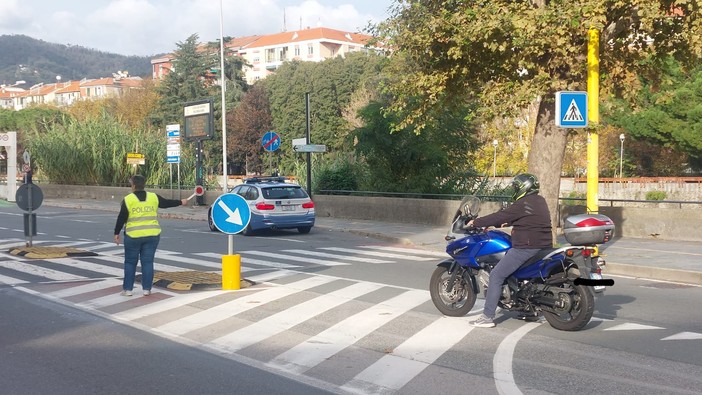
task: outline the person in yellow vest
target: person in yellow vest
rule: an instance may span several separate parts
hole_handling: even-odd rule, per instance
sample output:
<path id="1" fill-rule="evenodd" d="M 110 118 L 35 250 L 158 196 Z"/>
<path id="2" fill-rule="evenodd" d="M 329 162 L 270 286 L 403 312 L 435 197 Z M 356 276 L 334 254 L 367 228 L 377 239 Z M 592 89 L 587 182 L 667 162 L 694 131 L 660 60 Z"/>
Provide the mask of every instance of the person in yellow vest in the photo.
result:
<path id="1" fill-rule="evenodd" d="M 161 230 L 158 220 L 158 209 L 187 205 L 188 199 L 177 200 L 173 199 L 166 199 L 154 193 L 145 191 L 145 178 L 141 175 L 133 175 L 129 181 L 133 192 L 123 198 L 114 231 L 114 240 L 118 246 L 120 242 L 120 232 L 124 227 L 124 275 L 122 296 L 131 296 L 135 279 L 137 262 L 141 260 L 142 286 L 144 296 L 150 295 L 154 276 L 154 259 L 157 247 L 159 243 Z"/>

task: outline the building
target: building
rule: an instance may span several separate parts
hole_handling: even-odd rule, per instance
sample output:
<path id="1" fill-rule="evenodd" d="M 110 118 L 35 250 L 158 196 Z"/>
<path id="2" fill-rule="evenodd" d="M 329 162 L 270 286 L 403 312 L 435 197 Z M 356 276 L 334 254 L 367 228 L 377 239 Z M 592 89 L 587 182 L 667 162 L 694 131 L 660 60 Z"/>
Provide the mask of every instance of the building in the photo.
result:
<path id="1" fill-rule="evenodd" d="M 323 27 L 317 27 L 266 35 L 235 38 L 225 44 L 229 52 L 242 57 L 247 65 L 243 69 L 247 83 L 252 84 L 258 80 L 263 79 L 272 73 L 286 61 L 307 61 L 318 62 L 353 52 L 375 50 L 366 46 L 372 37 L 364 34 L 347 32 Z M 169 54 L 152 60 L 152 75 L 155 81 L 164 77 L 174 68 L 175 55 Z"/>
<path id="2" fill-rule="evenodd" d="M 46 104 L 60 106 L 68 106 L 79 100 L 92 100 L 120 96 L 125 89 L 132 89 L 141 88 L 143 80 L 139 77 L 129 77 L 127 72 L 120 71 L 109 77 L 94 79 L 85 79 L 78 81 L 59 82 L 48 84 L 40 83 L 27 90 L 15 87 L 8 87 L 2 86 L 0 90 L 0 108 L 20 110 L 32 105 Z"/>

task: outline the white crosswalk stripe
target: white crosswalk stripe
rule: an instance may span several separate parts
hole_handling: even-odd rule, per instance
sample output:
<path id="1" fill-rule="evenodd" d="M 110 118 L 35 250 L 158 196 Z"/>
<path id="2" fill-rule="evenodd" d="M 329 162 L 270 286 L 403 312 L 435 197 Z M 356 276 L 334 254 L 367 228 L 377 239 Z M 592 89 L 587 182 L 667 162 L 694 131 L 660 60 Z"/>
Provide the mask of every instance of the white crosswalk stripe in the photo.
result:
<path id="1" fill-rule="evenodd" d="M 416 291 L 409 291 L 371 307 L 342 321 L 330 328 L 279 355 L 269 364 L 288 371 L 300 374 L 321 363 L 398 316 L 429 300 L 429 291 Z"/>
<path id="2" fill-rule="evenodd" d="M 301 280 L 292 284 L 288 284 L 284 287 L 273 287 L 252 295 L 248 295 L 203 311 L 194 314 L 158 327 L 155 330 L 169 334 L 182 335 L 194 330 L 223 320 L 229 317 L 254 308 L 264 304 L 290 295 L 294 293 L 331 282 L 332 278 L 315 276 Z"/>
<path id="3" fill-rule="evenodd" d="M 468 323 L 472 318 L 465 317 L 457 318 L 441 317 L 412 336 L 393 350 L 391 354 L 386 355 L 364 370 L 341 388 L 351 392 L 372 393 L 379 393 L 385 388 L 399 390 L 413 378 L 433 363 L 442 355 L 467 335 L 473 328 Z"/>
<path id="4" fill-rule="evenodd" d="M 283 252 L 297 254 L 315 256 L 319 257 L 337 259 L 358 262 L 378 264 L 383 263 L 392 263 L 392 261 L 385 260 L 381 260 L 369 258 L 326 253 L 322 252 L 306 250 L 293 249 L 289 250 L 283 250 Z"/>
<path id="5" fill-rule="evenodd" d="M 35 276 L 42 277 L 54 281 L 83 280 L 88 278 L 86 277 L 72 274 L 46 267 L 13 260 L 6 260 L 0 263 L 0 267 L 11 269 Z"/>
<path id="6" fill-rule="evenodd" d="M 369 283 L 356 283 L 349 286 L 318 297 L 308 301 L 291 307 L 281 312 L 214 340 L 205 345 L 216 349 L 234 352 L 265 339 L 290 328 L 350 300 L 379 289 L 380 285 Z"/>
<path id="7" fill-rule="evenodd" d="M 325 247 L 321 250 L 338 251 L 353 254 L 368 255 L 372 256 L 390 258 L 402 260 L 423 261 L 430 261 L 436 259 L 432 257 L 416 256 L 407 254 L 391 253 L 384 252 L 378 251 L 369 251 L 353 249 L 337 247 Z"/>
<path id="8" fill-rule="evenodd" d="M 246 251 L 242 251 L 242 254 L 246 254 L 262 256 L 284 260 L 299 261 L 299 262 L 312 263 L 317 264 L 323 266 L 345 266 L 350 265 L 350 263 L 338 261 L 330 260 L 325 260 L 317 259 L 306 257 L 300 257 L 292 255 L 281 254 L 268 252 L 264 251 L 248 250 Z"/>

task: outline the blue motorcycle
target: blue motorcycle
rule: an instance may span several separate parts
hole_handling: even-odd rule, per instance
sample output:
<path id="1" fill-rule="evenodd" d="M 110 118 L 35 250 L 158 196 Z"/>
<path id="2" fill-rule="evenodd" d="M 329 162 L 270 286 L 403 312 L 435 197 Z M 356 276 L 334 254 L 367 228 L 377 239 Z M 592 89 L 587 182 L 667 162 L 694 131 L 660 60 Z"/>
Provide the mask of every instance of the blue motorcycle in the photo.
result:
<path id="1" fill-rule="evenodd" d="M 542 314 L 552 327 L 560 330 L 575 331 L 582 329 L 591 319 L 594 309 L 594 287 L 613 285 L 613 280 L 603 280 L 598 266 L 597 245 L 610 240 L 614 230 L 614 223 L 604 215 L 593 214 L 576 216 L 567 221 L 563 232 L 571 245 L 563 247 L 542 249 L 508 278 L 503 286 L 498 306 L 505 310 L 518 312 L 527 317 L 534 317 Z M 470 227 L 466 225 L 471 219 L 477 218 L 480 208 L 480 200 L 474 196 L 468 196 L 463 199 L 448 236 L 446 251 L 451 257 L 439 263 L 430 279 L 430 293 L 434 305 L 446 316 L 458 317 L 468 314 L 474 306 L 481 289 L 487 290 L 490 272 L 512 246 L 510 235 L 500 230 Z"/>

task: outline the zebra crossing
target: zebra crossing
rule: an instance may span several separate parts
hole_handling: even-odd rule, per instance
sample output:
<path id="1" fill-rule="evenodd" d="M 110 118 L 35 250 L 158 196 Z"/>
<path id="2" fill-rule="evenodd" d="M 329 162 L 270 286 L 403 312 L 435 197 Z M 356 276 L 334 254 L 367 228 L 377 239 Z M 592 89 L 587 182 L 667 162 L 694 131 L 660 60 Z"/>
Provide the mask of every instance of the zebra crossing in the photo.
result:
<path id="1" fill-rule="evenodd" d="M 99 314 L 115 320 L 195 345 L 226 357 L 240 356 L 255 360 L 271 369 L 322 380 L 335 385 L 342 391 L 361 394 L 426 392 L 421 383 L 429 368 L 441 360 L 453 375 L 473 375 L 463 367 L 464 360 L 457 361 L 444 357 L 451 349 L 478 350 L 468 358 L 477 364 L 492 365 L 492 356 L 483 352 L 485 339 L 481 336 L 469 336 L 474 329 L 467 322 L 483 308 L 481 298 L 468 317 L 448 318 L 432 312 L 429 291 L 301 271 L 304 256 L 316 264 L 327 262 L 333 266 L 360 262 L 379 264 L 396 260 L 434 261 L 439 254 L 410 248 L 372 245 L 359 246 L 357 250 L 330 248 L 280 250 L 269 254 L 261 254 L 256 251 L 242 251 L 242 272 L 257 285 L 234 292 L 217 290 L 182 293 L 159 288 L 149 297 L 120 297 L 122 253 L 113 243 L 94 242 L 81 244 L 81 248 L 100 253 L 93 257 L 29 260 L 11 256 L 0 256 L 0 281 L 23 291 Z M 220 255 L 212 253 L 183 254 L 171 251 L 160 251 L 156 260 L 158 270 L 170 271 L 195 270 L 220 270 Z M 621 324 L 599 319 L 614 332 Z M 519 322 L 506 322 L 502 327 L 519 326 Z M 4 239 L 0 246 L 12 245 L 13 241 Z"/>

